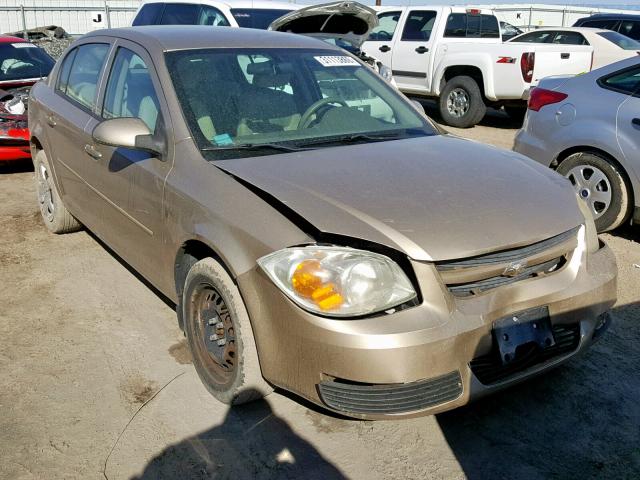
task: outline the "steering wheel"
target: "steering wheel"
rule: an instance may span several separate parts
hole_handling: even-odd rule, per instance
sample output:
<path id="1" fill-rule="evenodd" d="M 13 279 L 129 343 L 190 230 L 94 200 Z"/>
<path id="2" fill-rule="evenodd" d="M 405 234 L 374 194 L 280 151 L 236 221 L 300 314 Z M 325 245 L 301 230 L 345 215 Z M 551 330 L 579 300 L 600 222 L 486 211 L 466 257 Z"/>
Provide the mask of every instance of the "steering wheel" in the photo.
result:
<path id="1" fill-rule="evenodd" d="M 338 104 L 344 107 L 349 107 L 347 103 L 343 100 L 337 98 L 330 97 L 326 98 L 323 98 L 315 102 L 307 108 L 307 109 L 302 115 L 298 125 L 298 129 L 304 129 L 309 127 L 313 114 L 317 112 L 321 107 L 331 104 Z"/>
<path id="2" fill-rule="evenodd" d="M 392 36 L 389 32 L 381 30 L 377 32 L 376 33 L 376 40 L 379 41 L 386 41 L 391 40 Z"/>

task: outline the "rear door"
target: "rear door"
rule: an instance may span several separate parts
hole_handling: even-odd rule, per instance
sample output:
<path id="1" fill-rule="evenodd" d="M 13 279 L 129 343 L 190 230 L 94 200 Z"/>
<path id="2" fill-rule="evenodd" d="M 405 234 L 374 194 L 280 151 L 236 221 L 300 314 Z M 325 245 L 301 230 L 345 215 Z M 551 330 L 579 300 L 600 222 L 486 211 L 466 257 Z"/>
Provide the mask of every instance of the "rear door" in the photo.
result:
<path id="1" fill-rule="evenodd" d="M 406 11 L 402 31 L 397 33 L 401 36 L 395 39 L 392 65 L 393 75 L 399 89 L 419 93 L 428 93 L 430 89 L 431 79 L 429 74 L 431 57 L 433 52 L 435 27 L 438 15 L 436 10 L 425 8 L 413 8 Z"/>
<path id="2" fill-rule="evenodd" d="M 161 87 L 151 59 L 146 51 L 134 43 L 119 39 L 115 45 L 115 53 L 105 80 L 104 97 L 98 109 L 103 120 L 126 117 L 139 118 L 147 125 L 152 133 L 166 145 L 166 152 L 160 155 L 141 150 L 106 146 L 93 142 L 91 146 L 99 155 L 96 165 L 99 175 L 99 188 L 103 201 L 103 212 L 104 224 L 99 233 L 110 246 L 144 275 L 152 281 L 157 273 L 155 266 L 157 256 L 162 248 L 163 230 L 163 195 L 164 183 L 172 164 L 172 146 L 170 141 L 171 121 Z M 88 125 L 91 132 L 96 125 Z"/>
<path id="3" fill-rule="evenodd" d="M 393 47 L 394 37 L 396 37 L 397 27 L 403 10 L 397 9 L 382 12 L 378 14 L 379 25 L 372 30 L 366 42 L 362 45 L 362 49 L 366 54 L 375 58 L 382 62 L 386 66 L 391 67 L 392 63 Z"/>

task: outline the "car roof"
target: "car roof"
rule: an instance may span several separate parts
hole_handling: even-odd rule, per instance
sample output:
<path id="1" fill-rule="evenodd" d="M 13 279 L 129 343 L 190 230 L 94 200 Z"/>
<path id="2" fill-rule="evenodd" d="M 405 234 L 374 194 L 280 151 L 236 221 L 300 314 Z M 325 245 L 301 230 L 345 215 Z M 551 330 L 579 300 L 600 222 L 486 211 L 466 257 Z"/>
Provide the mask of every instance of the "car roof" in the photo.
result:
<path id="1" fill-rule="evenodd" d="M 22 38 L 8 35 L 4 35 L 0 34 L 0 43 L 28 43 L 27 41 Z"/>
<path id="2" fill-rule="evenodd" d="M 581 18 L 577 21 L 583 22 L 594 19 L 600 19 L 598 20 L 607 19 L 625 19 L 640 20 L 640 13 L 636 15 L 634 14 L 629 14 L 607 13 L 597 13 L 590 16 Z"/>
<path id="3" fill-rule="evenodd" d="M 229 8 L 240 9 L 272 9 L 281 10 L 279 9 L 294 10 L 300 7 L 298 5 L 290 3 L 262 0 L 240 0 L 228 1 L 206 0 L 143 0 L 142 4 L 153 3 L 176 3 L 203 4 L 218 7 L 225 6 Z"/>
<path id="4" fill-rule="evenodd" d="M 584 27 L 542 27 L 544 28 L 539 28 L 526 33 L 530 33 L 544 31 L 570 31 L 584 33 L 590 33 L 609 32 L 610 30 L 600 28 Z"/>
<path id="5" fill-rule="evenodd" d="M 154 25 L 95 30 L 83 36 L 82 39 L 104 36 L 126 39 L 142 45 L 150 51 L 168 51 L 207 48 L 304 48 L 332 50 L 343 53 L 342 49 L 316 39 L 300 35 L 254 29 L 203 26 L 197 25 Z"/>

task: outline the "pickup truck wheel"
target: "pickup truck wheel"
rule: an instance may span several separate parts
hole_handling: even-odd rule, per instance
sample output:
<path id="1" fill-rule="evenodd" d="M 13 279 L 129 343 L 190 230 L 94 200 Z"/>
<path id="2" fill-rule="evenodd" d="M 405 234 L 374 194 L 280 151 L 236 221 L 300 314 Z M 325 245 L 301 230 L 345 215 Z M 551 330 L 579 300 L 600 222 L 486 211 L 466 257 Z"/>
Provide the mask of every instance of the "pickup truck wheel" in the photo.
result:
<path id="1" fill-rule="evenodd" d="M 558 166 L 557 171 L 570 180 L 579 196 L 586 201 L 590 211 L 594 215 L 595 223 L 598 232 L 603 232 L 615 229 L 623 223 L 630 215 L 631 209 L 630 189 L 625 175 L 618 166 L 604 157 L 594 152 L 580 152 L 569 156 Z"/>
<path id="2" fill-rule="evenodd" d="M 239 290 L 225 269 L 212 258 L 205 258 L 192 266 L 186 278 L 182 304 L 186 336 L 192 355 L 194 366 L 201 380 L 212 395 L 222 402 L 228 404 L 241 404 L 259 399 L 271 393 L 272 389 L 262 377 L 258 356 L 250 320 Z"/>
<path id="3" fill-rule="evenodd" d="M 473 78 L 466 76 L 456 76 L 447 82 L 439 98 L 439 105 L 440 113 L 445 124 L 455 127 L 462 128 L 468 128 L 477 124 L 484 116 L 486 112 L 486 106 L 483 100 L 482 95 L 477 83 Z"/>
<path id="4" fill-rule="evenodd" d="M 33 159 L 36 185 L 37 196 L 41 214 L 46 227 L 52 232 L 58 234 L 76 231 L 80 229 L 81 225 L 68 211 L 65 207 L 61 199 L 54 181 L 51 175 L 51 169 L 46 155 L 44 151 L 39 151 Z"/>

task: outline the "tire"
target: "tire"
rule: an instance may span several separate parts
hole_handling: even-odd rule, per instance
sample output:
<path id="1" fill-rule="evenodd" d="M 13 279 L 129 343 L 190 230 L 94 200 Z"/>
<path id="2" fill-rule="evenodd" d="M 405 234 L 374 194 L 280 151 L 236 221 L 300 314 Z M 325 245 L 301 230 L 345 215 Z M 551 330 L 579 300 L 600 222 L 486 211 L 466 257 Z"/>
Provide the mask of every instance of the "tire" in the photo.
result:
<path id="1" fill-rule="evenodd" d="M 44 151 L 39 151 L 33 161 L 35 174 L 37 196 L 41 214 L 46 227 L 52 232 L 58 234 L 72 232 L 81 229 L 81 225 L 69 212 L 64 205 L 61 199 L 54 181 L 51 175 L 51 169 L 48 160 Z"/>
<path id="2" fill-rule="evenodd" d="M 616 163 L 595 152 L 581 152 L 570 155 L 557 167 L 557 172 L 569 178 L 581 198 L 585 199 L 591 211 L 594 215 L 596 227 L 599 233 L 615 229 L 628 219 L 632 208 L 631 190 L 625 174 Z"/>
<path id="3" fill-rule="evenodd" d="M 250 320 L 239 290 L 225 269 L 212 258 L 206 258 L 194 264 L 187 275 L 182 300 L 185 331 L 195 368 L 201 380 L 212 395 L 223 403 L 237 405 L 257 400 L 271 393 L 273 389 L 262 377 L 256 346 Z M 225 340 L 224 346 L 217 343 L 221 339 Z"/>
<path id="4" fill-rule="evenodd" d="M 527 106 L 505 106 L 504 109 L 508 116 L 515 121 L 519 122 L 519 123 L 523 122 L 527 111 Z"/>
<path id="5" fill-rule="evenodd" d="M 461 128 L 468 128 L 473 126 L 480 122 L 486 113 L 486 107 L 479 86 L 473 78 L 466 76 L 456 76 L 447 82 L 439 97 L 439 110 L 444 123 L 450 126 Z M 455 97 L 459 98 L 461 103 L 456 103 Z"/>

